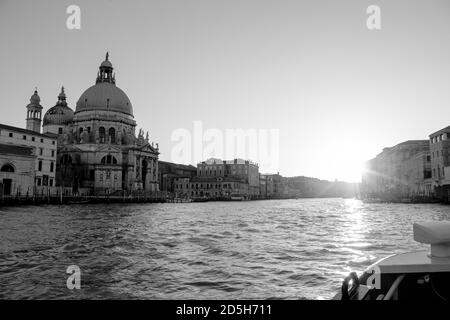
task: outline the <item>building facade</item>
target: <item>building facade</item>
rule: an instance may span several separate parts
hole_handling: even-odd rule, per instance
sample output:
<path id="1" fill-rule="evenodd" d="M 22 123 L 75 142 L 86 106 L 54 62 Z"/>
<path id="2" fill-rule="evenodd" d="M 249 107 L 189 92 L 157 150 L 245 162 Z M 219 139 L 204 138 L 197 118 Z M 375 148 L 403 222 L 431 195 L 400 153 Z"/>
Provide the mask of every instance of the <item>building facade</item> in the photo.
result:
<path id="1" fill-rule="evenodd" d="M 41 134 L 41 128 L 42 108 L 37 90 L 36 89 L 25 109 L 27 113 L 26 122 L 27 129 L 1 124 L 0 125 L 0 142 L 3 146 L 0 155 L 2 159 L 0 163 L 8 177 L 3 172 L 0 181 L 3 186 L 3 192 L 7 195 L 14 195 L 18 194 L 23 195 L 45 194 L 55 191 L 56 183 L 57 138 L 54 134 Z M 28 168 L 31 164 L 32 169 Z"/>
<path id="2" fill-rule="evenodd" d="M 174 190 L 177 195 L 182 196 L 208 198 L 226 199 L 235 196 L 242 197 L 248 199 L 254 199 L 259 198 L 260 192 L 260 188 L 259 169 L 257 165 L 247 160 L 237 159 L 228 161 L 217 159 L 209 159 L 198 164 L 197 169 L 196 176 L 191 178 L 179 177 L 174 180 Z"/>
<path id="3" fill-rule="evenodd" d="M 144 131 L 140 130 L 136 135 L 136 124 L 130 99 L 116 84 L 114 69 L 107 54 L 105 59 L 100 65 L 96 80 L 94 85 L 85 90 L 78 100 L 74 111 L 67 105 L 65 92 L 63 87 L 54 107 L 48 110 L 44 117 L 44 133 L 56 135 L 58 140 L 57 165 L 57 172 L 56 179 L 59 186 L 72 188 L 73 192 L 83 194 L 111 194 L 123 191 L 128 192 L 138 191 L 153 192 L 158 190 L 158 144 L 150 143 L 148 132 L 144 137 Z"/>
<path id="4" fill-rule="evenodd" d="M 198 164 L 197 167 L 197 177 L 211 177 L 215 178 L 220 177 L 225 178 L 232 178 L 238 181 L 245 181 L 248 185 L 249 196 L 254 197 L 258 197 L 260 188 L 259 184 L 259 169 L 258 165 L 248 160 L 239 159 L 229 160 L 223 160 L 211 158 Z"/>
<path id="5" fill-rule="evenodd" d="M 260 174 L 260 193 L 259 195 L 261 199 L 269 199 L 274 198 L 276 197 L 274 175 L 272 174 Z"/>
<path id="6" fill-rule="evenodd" d="M 192 178 L 196 176 L 197 170 L 195 166 L 189 165 L 177 164 L 164 161 L 158 161 L 159 186 L 160 191 L 164 191 L 172 193 L 175 192 L 175 179 L 178 178 L 182 179 L 183 178 L 188 178 L 186 179 Z"/>
<path id="7" fill-rule="evenodd" d="M 450 126 L 449 126 L 429 135 L 430 150 L 431 156 L 431 165 L 432 185 L 433 191 L 437 197 L 447 201 L 450 199 Z"/>
<path id="8" fill-rule="evenodd" d="M 364 197 L 373 198 L 378 198 L 386 200 L 397 200 L 419 196 L 430 196 L 431 183 L 430 178 L 431 171 L 430 146 L 428 140 L 409 140 L 392 147 L 383 149 L 383 151 L 374 158 L 368 161 L 362 178 L 361 188 L 361 192 Z"/>
<path id="9" fill-rule="evenodd" d="M 22 146 L 0 143 L 0 195 L 2 199 L 5 197 L 25 195 L 33 196 L 35 191 L 35 165 L 36 161 L 35 148 L 27 146 Z"/>

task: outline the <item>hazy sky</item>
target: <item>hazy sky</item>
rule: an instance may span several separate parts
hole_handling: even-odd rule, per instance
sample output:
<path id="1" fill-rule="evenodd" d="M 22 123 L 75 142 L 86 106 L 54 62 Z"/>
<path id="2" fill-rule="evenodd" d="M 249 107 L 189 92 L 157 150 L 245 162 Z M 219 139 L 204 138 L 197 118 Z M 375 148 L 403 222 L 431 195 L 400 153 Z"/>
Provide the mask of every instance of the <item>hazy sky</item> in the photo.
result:
<path id="1" fill-rule="evenodd" d="M 450 0 L 344 1 L 217 0 L 139 1 L 0 1 L 0 123 L 25 127 L 25 108 L 36 85 L 45 110 L 55 105 L 61 85 L 65 85 L 69 106 L 73 108 L 82 92 L 94 83 L 99 65 L 107 50 L 116 72 L 117 85 L 125 91 L 132 102 L 138 127 L 150 131 L 151 140 L 159 143 L 162 160 L 169 160 L 174 143 L 170 140 L 172 132 L 178 128 L 192 130 L 194 121 L 201 120 L 205 129 L 280 129 L 280 173 L 287 176 L 304 175 L 328 179 L 358 180 L 361 162 L 378 154 L 383 147 L 411 139 L 427 139 L 429 134 L 450 124 Z M 374 32 L 366 28 L 366 8 L 375 3 L 381 8 L 382 29 Z M 81 9 L 81 30 L 66 29 L 66 7 L 76 3 Z"/>

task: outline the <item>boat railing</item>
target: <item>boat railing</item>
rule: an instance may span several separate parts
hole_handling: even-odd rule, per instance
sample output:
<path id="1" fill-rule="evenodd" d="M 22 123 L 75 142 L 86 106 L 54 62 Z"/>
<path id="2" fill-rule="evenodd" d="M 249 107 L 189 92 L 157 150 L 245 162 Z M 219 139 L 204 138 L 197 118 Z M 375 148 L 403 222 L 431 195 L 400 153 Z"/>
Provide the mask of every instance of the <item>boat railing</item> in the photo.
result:
<path id="1" fill-rule="evenodd" d="M 398 297 L 398 288 L 405 276 L 405 274 L 400 274 L 395 280 L 384 297 L 383 296 L 383 300 L 391 300 L 393 297 L 396 301 Z"/>

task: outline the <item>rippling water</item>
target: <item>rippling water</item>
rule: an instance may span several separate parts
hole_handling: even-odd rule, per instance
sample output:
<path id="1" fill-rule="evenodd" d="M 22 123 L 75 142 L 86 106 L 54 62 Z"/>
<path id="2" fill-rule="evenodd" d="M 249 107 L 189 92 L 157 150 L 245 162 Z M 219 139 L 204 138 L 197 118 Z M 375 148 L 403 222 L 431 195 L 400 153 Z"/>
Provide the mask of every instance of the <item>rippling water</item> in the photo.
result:
<path id="1" fill-rule="evenodd" d="M 450 216 L 449 207 L 440 205 L 392 204 L 364 204 L 357 200 L 335 199 L 303 199 L 299 200 L 277 200 L 242 202 L 219 202 L 172 204 L 95 205 L 23 207 L 0 208 L 0 298 L 35 299 L 71 298 L 120 299 L 265 299 L 270 298 L 293 299 L 327 299 L 334 295 L 345 275 L 352 270 L 360 271 L 385 255 L 426 247 L 412 240 L 412 222 L 427 220 L 447 220 Z M 69 290 L 66 286 L 66 267 L 74 264 L 81 268 L 81 290 Z"/>

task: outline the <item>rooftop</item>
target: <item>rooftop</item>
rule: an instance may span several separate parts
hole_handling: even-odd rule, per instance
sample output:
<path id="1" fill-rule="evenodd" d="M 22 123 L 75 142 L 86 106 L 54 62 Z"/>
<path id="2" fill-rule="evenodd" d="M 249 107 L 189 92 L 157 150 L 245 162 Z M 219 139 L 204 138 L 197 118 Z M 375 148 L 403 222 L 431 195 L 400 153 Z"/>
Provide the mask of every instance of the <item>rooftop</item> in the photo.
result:
<path id="1" fill-rule="evenodd" d="M 436 136 L 434 135 L 439 135 L 443 133 L 450 132 L 450 126 L 448 126 L 446 127 L 441 129 L 429 135 L 430 138 Z"/>
<path id="2" fill-rule="evenodd" d="M 245 164 L 248 162 L 249 164 L 257 166 L 257 164 L 249 160 L 246 160 L 239 158 L 231 160 L 224 160 L 216 158 L 210 158 L 205 161 L 203 161 L 199 164 L 215 165 L 213 164 L 235 164 L 235 162 L 238 164 Z"/>
<path id="3" fill-rule="evenodd" d="M 11 126 L 3 124 L 0 124 L 0 130 L 2 129 L 11 131 L 18 132 L 31 135 L 43 137 L 56 140 L 58 138 L 54 135 L 46 134 L 39 133 L 31 130 L 29 130 L 23 128 Z"/>

